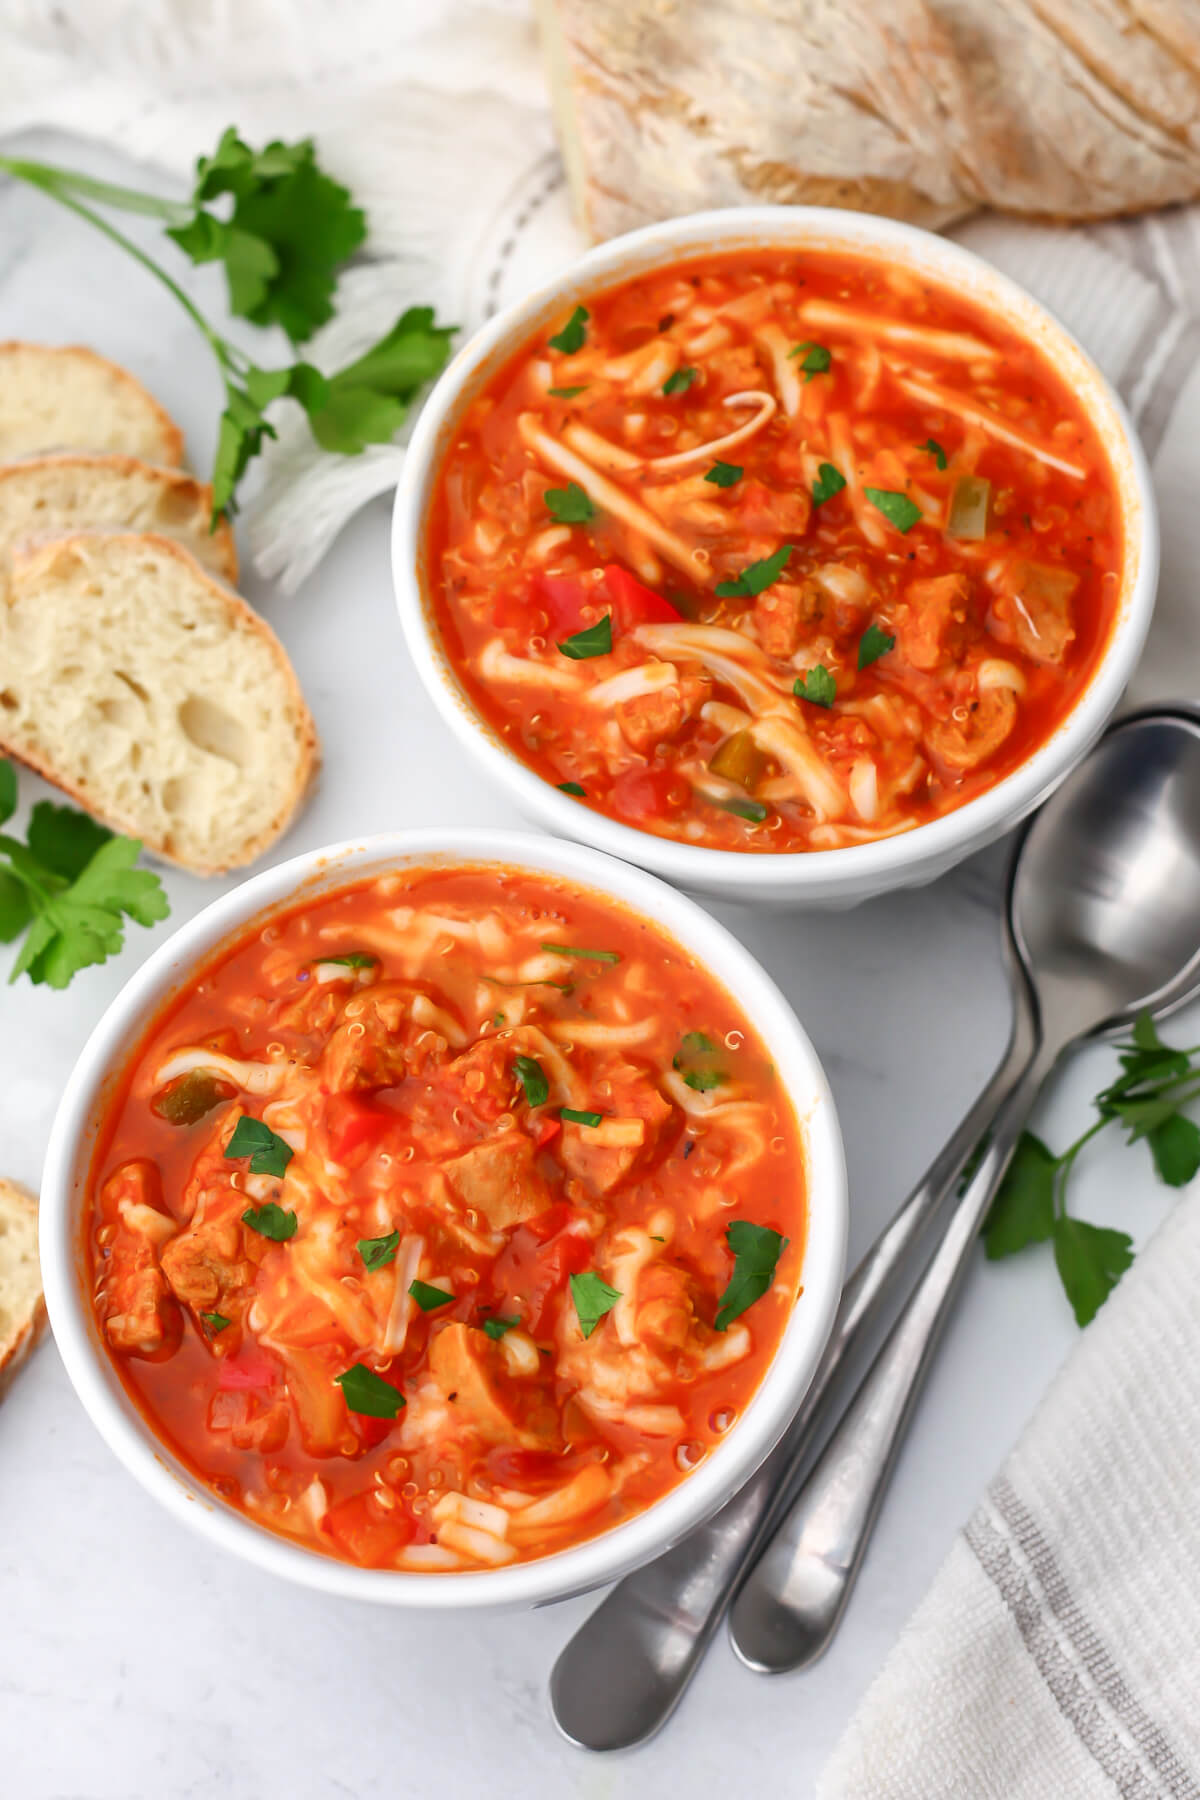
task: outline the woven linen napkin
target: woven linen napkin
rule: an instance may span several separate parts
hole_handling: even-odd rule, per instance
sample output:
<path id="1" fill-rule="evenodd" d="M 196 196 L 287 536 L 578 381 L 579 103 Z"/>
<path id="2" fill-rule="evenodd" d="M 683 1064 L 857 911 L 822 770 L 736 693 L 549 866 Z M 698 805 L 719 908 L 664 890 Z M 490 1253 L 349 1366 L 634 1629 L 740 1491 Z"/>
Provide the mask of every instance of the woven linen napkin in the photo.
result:
<path id="1" fill-rule="evenodd" d="M 1002 1470 L 992 1483 L 862 1703 L 819 1783 L 819 1800 L 1194 1800 L 1200 1800 L 1200 1622 L 1195 1575 L 1200 1533 L 1200 1196 L 1179 1203 L 1078 1343 Z"/>

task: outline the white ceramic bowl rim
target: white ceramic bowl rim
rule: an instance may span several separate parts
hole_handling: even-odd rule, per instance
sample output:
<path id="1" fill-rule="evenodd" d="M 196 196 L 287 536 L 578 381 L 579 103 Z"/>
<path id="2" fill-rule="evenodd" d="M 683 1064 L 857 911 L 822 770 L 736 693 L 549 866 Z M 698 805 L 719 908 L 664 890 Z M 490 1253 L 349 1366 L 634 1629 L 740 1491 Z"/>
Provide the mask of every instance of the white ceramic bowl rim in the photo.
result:
<path id="1" fill-rule="evenodd" d="M 131 978 L 95 1027 L 66 1086 L 52 1129 L 41 1194 L 41 1248 L 47 1305 L 58 1348 L 84 1408 L 121 1461 L 169 1510 L 212 1540 L 274 1573 L 317 1589 L 359 1599 L 425 1608 L 485 1607 L 542 1603 L 607 1582 L 647 1560 L 709 1515 L 746 1479 L 779 1437 L 812 1376 L 834 1318 L 842 1278 L 847 1216 L 845 1164 L 833 1100 L 813 1047 L 778 988 L 745 949 L 698 905 L 643 872 L 575 844 L 522 834 L 452 829 L 387 834 L 311 852 L 266 871 L 214 902 L 172 935 Z M 802 1276 L 804 1291 L 751 1405 L 712 1454 L 657 1503 L 598 1537 L 544 1558 L 491 1571 L 427 1574 L 365 1570 L 290 1543 L 213 1497 L 159 1440 L 128 1397 L 101 1341 L 88 1295 L 82 1253 L 81 1215 L 97 1126 L 114 1081 L 148 1024 L 194 972 L 257 918 L 392 867 L 464 863 L 525 867 L 593 889 L 646 916 L 691 952 L 727 988 L 755 1024 L 794 1099 L 805 1142 L 810 1206 Z"/>
<path id="2" fill-rule="evenodd" d="M 520 808 L 552 830 L 640 864 L 675 882 L 747 898 L 877 892 L 901 881 L 915 863 L 940 868 L 1001 833 L 1038 805 L 1095 741 L 1137 664 L 1153 610 L 1159 557 L 1157 517 L 1148 465 L 1125 408 L 1101 372 L 1064 326 L 1014 282 L 964 247 L 920 228 L 878 216 L 829 208 L 764 206 L 701 213 L 654 224 L 593 248 L 553 281 L 491 319 L 456 353 L 424 407 L 408 449 L 393 514 L 393 573 L 401 624 L 421 679 L 454 735 L 509 789 Z M 678 260 L 759 246 L 851 248 L 901 261 L 952 290 L 958 288 L 1037 343 L 1082 396 L 1104 442 L 1124 503 L 1125 579 L 1108 645 L 1073 708 L 1035 753 L 984 793 L 945 815 L 903 834 L 851 847 L 824 851 L 745 853 L 693 846 L 641 831 L 572 801 L 525 763 L 477 712 L 442 647 L 421 578 L 425 510 L 446 444 L 463 407 L 502 362 L 541 328 L 596 292 Z"/>

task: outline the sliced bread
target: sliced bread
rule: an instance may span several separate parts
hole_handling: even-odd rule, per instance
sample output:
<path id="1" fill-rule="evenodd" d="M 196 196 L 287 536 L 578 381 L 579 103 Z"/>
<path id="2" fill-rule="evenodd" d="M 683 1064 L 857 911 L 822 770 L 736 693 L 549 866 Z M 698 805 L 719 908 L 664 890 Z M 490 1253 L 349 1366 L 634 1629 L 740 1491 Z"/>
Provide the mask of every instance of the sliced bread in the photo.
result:
<path id="1" fill-rule="evenodd" d="M 61 448 L 124 453 L 164 467 L 178 467 L 183 461 L 183 436 L 169 416 L 131 374 L 86 347 L 54 347 L 9 340 L 0 344 L 0 463 Z"/>
<path id="2" fill-rule="evenodd" d="M 7 604 L 0 603 L 0 749 L 29 764 L 118 831 L 140 838 L 149 850 L 200 874 L 216 873 L 251 862 L 283 832 L 307 791 L 319 758 L 315 729 L 290 663 L 273 633 L 240 598 L 209 577 L 190 554 L 170 539 L 150 534 L 78 533 L 23 547 L 13 556 Z"/>
<path id="3" fill-rule="evenodd" d="M 43 1332 L 46 1322 L 37 1245 L 37 1202 L 33 1195 L 16 1184 L 0 1178 L 0 1397 Z"/>
<path id="4" fill-rule="evenodd" d="M 177 470 L 159 468 L 129 456 L 76 452 L 37 457 L 0 467 L 0 574 L 16 546 L 42 537 L 98 528 L 156 532 L 180 542 L 211 573 L 233 586 L 237 578 L 237 557 L 231 527 L 223 518 L 215 531 L 211 531 L 212 488 Z"/>

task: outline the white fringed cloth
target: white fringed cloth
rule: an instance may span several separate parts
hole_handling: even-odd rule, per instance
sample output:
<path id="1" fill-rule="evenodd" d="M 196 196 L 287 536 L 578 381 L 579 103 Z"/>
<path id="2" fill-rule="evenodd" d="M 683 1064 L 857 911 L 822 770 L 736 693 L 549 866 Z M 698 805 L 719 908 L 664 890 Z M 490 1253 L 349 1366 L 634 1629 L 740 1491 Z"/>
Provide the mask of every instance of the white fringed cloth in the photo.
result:
<path id="1" fill-rule="evenodd" d="M 1200 1800 L 1200 1201 L 1184 1202 L 1088 1331 L 895 1648 L 826 1773 L 823 1800 Z M 571 224 L 526 0 L 57 0 L 8 0 L 0 10 L 0 139 L 45 126 L 102 142 L 180 183 L 230 122 L 251 142 L 314 135 L 323 164 L 350 188 L 370 220 L 369 254 L 341 279 L 338 317 L 304 349 L 307 358 L 332 369 L 358 355 L 411 303 L 429 303 L 468 330 L 566 264 L 584 246 Z M 1200 431 L 1200 210 L 1191 209 L 1119 225 L 1070 230 L 980 218 L 953 234 L 1029 287 L 1075 332 L 1121 391 L 1152 459 L 1165 539 L 1158 615 L 1130 699 L 1200 697 Z M 358 507 L 393 487 L 405 452 L 398 443 L 347 460 L 316 453 L 302 422 L 285 407 L 244 518 L 255 567 L 295 589 Z"/>

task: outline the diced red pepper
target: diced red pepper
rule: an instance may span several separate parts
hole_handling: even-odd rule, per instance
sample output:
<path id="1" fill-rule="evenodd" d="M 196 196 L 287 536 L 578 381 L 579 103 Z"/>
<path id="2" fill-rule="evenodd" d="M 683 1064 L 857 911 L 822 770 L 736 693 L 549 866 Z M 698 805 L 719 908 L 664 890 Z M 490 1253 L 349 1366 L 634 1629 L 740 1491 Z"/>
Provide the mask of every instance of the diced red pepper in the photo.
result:
<path id="1" fill-rule="evenodd" d="M 561 1121 L 547 1115 L 543 1115 L 536 1125 L 532 1134 L 536 1145 L 540 1148 L 550 1142 L 561 1130 Z"/>
<path id="2" fill-rule="evenodd" d="M 611 602 L 615 626 L 622 631 L 627 631 L 638 625 L 646 623 L 678 623 L 681 615 L 669 602 L 639 581 L 620 565 L 610 565 L 605 568 L 604 585 Z"/>
<path id="3" fill-rule="evenodd" d="M 336 1160 L 344 1162 L 361 1147 L 378 1143 L 394 1122 L 392 1115 L 358 1095 L 351 1093 L 337 1093 L 330 1099 L 327 1109 L 328 1128 L 331 1153 Z"/>
<path id="4" fill-rule="evenodd" d="M 217 1377 L 217 1386 L 222 1389 L 235 1390 L 268 1388 L 276 1384 L 280 1373 L 278 1364 L 268 1358 L 265 1353 L 251 1346 L 245 1346 L 235 1355 L 221 1360 Z"/>
<path id="5" fill-rule="evenodd" d="M 340 1502 L 329 1510 L 323 1521 L 324 1528 L 343 1552 L 362 1566 L 379 1567 L 391 1562 L 398 1550 L 411 1541 L 415 1533 L 415 1524 L 398 1504 L 390 1510 L 382 1509 L 370 1493 L 360 1493 Z"/>
<path id="6" fill-rule="evenodd" d="M 540 1332 L 548 1300 L 565 1286 L 569 1274 L 582 1272 L 591 1260 L 593 1244 L 585 1234 L 561 1227 L 574 1216 L 572 1208 L 562 1202 L 517 1229 L 493 1267 L 491 1285 L 498 1312 L 507 1316 L 518 1310 L 524 1326 L 535 1336 Z M 547 1227 L 553 1225 L 553 1235 L 547 1236 Z"/>
<path id="7" fill-rule="evenodd" d="M 576 633 L 601 615 L 605 607 L 606 597 L 600 585 L 594 582 L 586 584 L 576 576 L 560 576 L 540 575 L 535 578 L 537 591 L 550 616 L 550 632 L 558 640 Z M 584 618 L 584 607 L 595 609 L 589 621 Z"/>
<path id="8" fill-rule="evenodd" d="M 674 817 L 681 813 L 691 802 L 691 788 L 687 780 L 668 768 L 635 768 L 623 772 L 612 784 L 611 797 L 614 810 L 625 817 L 634 819 Z"/>

